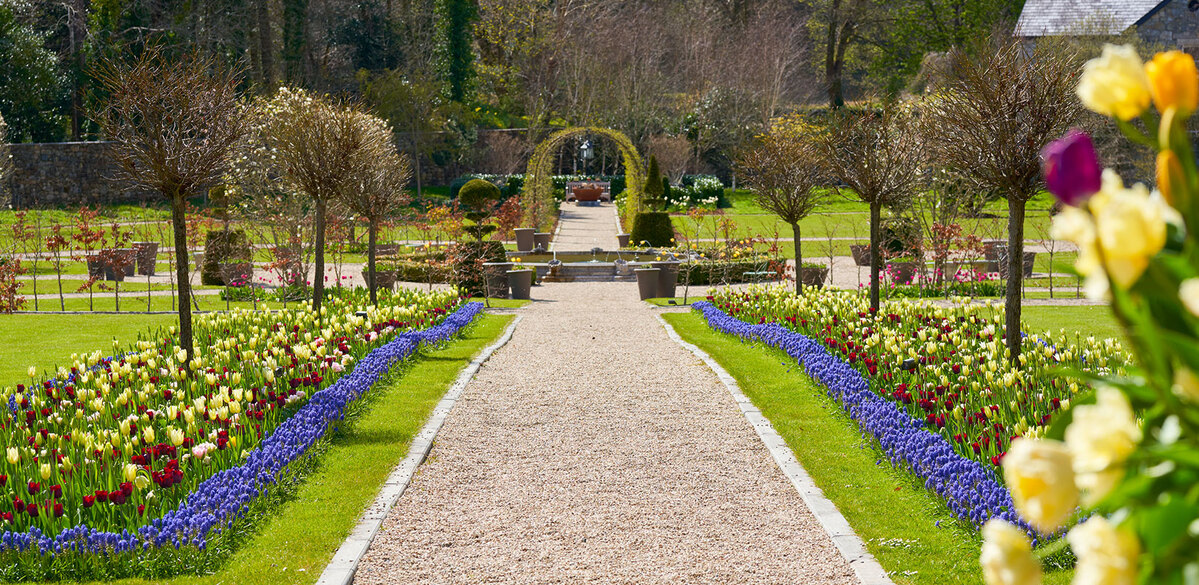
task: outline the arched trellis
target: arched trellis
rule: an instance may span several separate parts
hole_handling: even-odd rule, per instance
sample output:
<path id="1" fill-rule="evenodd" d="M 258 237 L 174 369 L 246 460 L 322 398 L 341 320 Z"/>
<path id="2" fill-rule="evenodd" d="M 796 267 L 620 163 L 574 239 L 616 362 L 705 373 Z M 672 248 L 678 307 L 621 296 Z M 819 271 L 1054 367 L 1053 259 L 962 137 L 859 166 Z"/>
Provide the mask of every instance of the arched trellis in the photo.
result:
<path id="1" fill-rule="evenodd" d="M 642 192 L 645 181 L 645 169 L 643 160 L 631 140 L 624 134 L 616 130 L 598 127 L 570 127 L 553 133 L 536 147 L 528 165 L 521 200 L 524 224 L 540 229 L 552 224 L 553 196 L 552 169 L 555 152 L 568 140 L 579 135 L 592 134 L 603 136 L 612 140 L 619 148 L 625 170 L 624 226 L 631 226 L 631 221 L 642 208 Z"/>

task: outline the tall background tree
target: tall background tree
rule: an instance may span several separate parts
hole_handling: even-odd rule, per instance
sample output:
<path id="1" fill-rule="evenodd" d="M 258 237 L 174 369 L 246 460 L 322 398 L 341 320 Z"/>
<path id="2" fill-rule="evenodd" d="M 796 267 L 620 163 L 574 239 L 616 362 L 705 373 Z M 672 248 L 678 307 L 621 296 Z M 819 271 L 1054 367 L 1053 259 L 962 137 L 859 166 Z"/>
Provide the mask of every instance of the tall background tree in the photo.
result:
<path id="1" fill-rule="evenodd" d="M 341 191 L 338 198 L 339 202 L 352 212 L 368 222 L 367 268 L 365 272 L 371 303 L 377 303 L 376 255 L 378 234 L 383 222 L 405 208 L 410 200 L 404 189 L 413 174 L 408 156 L 397 153 L 393 142 L 391 130 L 383 120 L 363 112 L 358 117 L 366 135 L 360 156 L 364 157 L 363 170 L 355 187 Z"/>
<path id="2" fill-rule="evenodd" d="M 1083 108 L 1074 95 L 1082 65 L 1075 52 L 1043 44 L 1030 51 L 1015 38 L 995 34 L 971 52 L 956 49 L 943 64 L 939 75 L 944 85 L 940 91 L 926 100 L 922 107 L 927 149 L 935 161 L 981 190 L 1000 193 L 1008 202 L 1007 285 L 1005 299 L 1006 341 L 1012 363 L 1019 364 L 1025 211 L 1027 202 L 1044 188 L 1040 150 L 1082 119 Z"/>
<path id="3" fill-rule="evenodd" d="M 472 26 L 478 15 L 475 0 L 435 0 L 436 32 L 436 65 L 443 84 L 443 92 L 446 98 L 459 102 L 467 101 L 470 96 L 475 78 L 474 63 L 473 30 Z"/>
<path id="4" fill-rule="evenodd" d="M 170 59 L 151 49 L 129 65 L 110 61 L 102 63 L 97 75 L 108 96 L 105 106 L 93 114 L 107 138 L 115 142 L 114 156 L 119 168 L 118 178 L 136 188 L 158 193 L 171 204 L 177 275 L 180 345 L 192 360 L 193 350 L 187 229 L 185 218 L 186 200 L 201 193 L 206 187 L 216 184 L 227 174 L 248 125 L 246 109 L 238 94 L 239 72 L 225 67 L 217 60 L 192 53 L 177 59 Z"/>
<path id="5" fill-rule="evenodd" d="M 363 124 L 364 115 L 360 108 L 341 100 L 284 87 L 271 99 L 263 102 L 260 115 L 264 116 L 263 137 L 267 146 L 273 153 L 277 168 L 276 173 L 296 191 L 310 197 L 315 204 L 314 219 L 314 240 L 315 250 L 312 308 L 319 313 L 324 295 L 326 221 L 330 204 L 342 196 L 344 191 L 356 187 L 361 176 L 367 172 L 373 137 L 371 128 Z"/>
<path id="6" fill-rule="evenodd" d="M 868 203 L 870 208 L 870 293 L 871 306 L 876 312 L 879 307 L 880 264 L 880 234 L 881 212 L 883 208 L 900 205 L 913 195 L 922 170 L 923 146 L 909 113 L 892 108 L 844 114 L 835 117 L 829 132 L 822 135 L 819 144 L 821 159 L 828 169 L 830 177 L 845 185 L 836 189 L 844 195 Z"/>
<path id="7" fill-rule="evenodd" d="M 825 177 L 821 170 L 820 159 L 815 138 L 796 125 L 781 123 L 773 126 L 769 132 L 759 137 L 757 143 L 738 158 L 737 170 L 752 191 L 759 206 L 777 215 L 792 229 L 795 260 L 796 292 L 801 295 L 803 282 L 802 274 L 803 266 L 801 221 L 812 212 L 819 200 L 817 188 L 823 185 Z"/>

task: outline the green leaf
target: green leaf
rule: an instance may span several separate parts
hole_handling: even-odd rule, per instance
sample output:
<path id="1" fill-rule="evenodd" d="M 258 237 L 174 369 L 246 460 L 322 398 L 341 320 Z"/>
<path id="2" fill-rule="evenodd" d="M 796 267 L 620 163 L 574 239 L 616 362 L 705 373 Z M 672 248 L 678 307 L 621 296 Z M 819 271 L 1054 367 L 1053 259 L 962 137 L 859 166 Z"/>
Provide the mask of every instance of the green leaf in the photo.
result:
<path id="1" fill-rule="evenodd" d="M 1073 420 L 1074 408 L 1081 405 L 1096 404 L 1096 394 L 1093 389 L 1087 388 L 1072 399 L 1070 408 L 1060 413 L 1053 417 L 1053 421 L 1046 433 L 1046 438 L 1060 441 L 1064 440 L 1064 433 Z"/>
<path id="2" fill-rule="evenodd" d="M 1161 556 L 1178 539 L 1184 536 L 1189 525 L 1199 514 L 1199 506 L 1187 502 L 1183 499 L 1172 494 L 1166 494 L 1162 504 L 1143 510 L 1140 514 L 1140 532 L 1146 552 L 1154 556 Z"/>

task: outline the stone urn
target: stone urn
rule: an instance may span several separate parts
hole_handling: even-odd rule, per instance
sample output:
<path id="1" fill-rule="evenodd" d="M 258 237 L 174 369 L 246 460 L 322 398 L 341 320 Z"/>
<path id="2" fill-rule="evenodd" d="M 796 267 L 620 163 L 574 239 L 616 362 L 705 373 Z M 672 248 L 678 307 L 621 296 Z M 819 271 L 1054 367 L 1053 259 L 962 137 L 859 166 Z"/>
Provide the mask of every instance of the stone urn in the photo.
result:
<path id="1" fill-rule="evenodd" d="M 640 299 L 645 300 L 658 296 L 659 276 L 661 269 L 657 268 L 643 267 L 634 270 L 637 280 Z"/>
<path id="2" fill-rule="evenodd" d="M 544 232 L 536 232 L 534 235 L 534 250 L 546 251 L 549 250 L 551 234 Z"/>
<path id="3" fill-rule="evenodd" d="M 850 250 L 856 266 L 870 266 L 870 245 L 851 245 Z"/>
<path id="4" fill-rule="evenodd" d="M 226 262 L 220 264 L 220 271 L 225 286 L 243 286 L 251 283 L 253 276 L 253 264 L 250 262 Z"/>
<path id="5" fill-rule="evenodd" d="M 153 276 L 156 272 L 156 266 L 159 243 L 146 241 L 147 242 L 134 242 L 132 245 L 136 255 L 136 268 L 137 274 L 145 276 Z"/>
<path id="6" fill-rule="evenodd" d="M 618 245 L 619 249 L 625 249 L 629 247 L 630 234 L 626 233 L 617 234 Z"/>
<path id="7" fill-rule="evenodd" d="M 511 298 L 515 299 L 528 300 L 531 298 L 531 288 L 533 284 L 535 270 L 526 268 L 525 269 L 511 270 L 507 271 L 508 285 L 511 290 Z"/>
<path id="8" fill-rule="evenodd" d="M 801 268 L 801 281 L 804 286 L 814 287 L 819 289 L 823 287 L 828 276 L 829 268 L 824 266 L 806 266 Z"/>
<path id="9" fill-rule="evenodd" d="M 508 298 L 509 290 L 509 281 L 508 272 L 513 267 L 513 262 L 486 262 L 483 264 L 486 281 L 486 292 L 489 297 L 494 298 Z"/>
<path id="10" fill-rule="evenodd" d="M 912 283 L 917 273 L 918 268 L 922 263 L 911 261 L 894 261 L 887 263 L 887 268 L 890 272 L 892 280 L 895 284 L 904 285 Z"/>
<path id="11" fill-rule="evenodd" d="M 535 231 L 533 228 L 515 228 L 514 231 L 516 240 L 517 252 L 531 252 L 535 246 L 535 239 L 534 235 Z"/>
<path id="12" fill-rule="evenodd" d="M 674 261 L 664 261 L 660 262 L 654 262 L 650 265 L 659 269 L 657 297 L 666 298 L 671 298 L 675 297 L 680 262 Z"/>

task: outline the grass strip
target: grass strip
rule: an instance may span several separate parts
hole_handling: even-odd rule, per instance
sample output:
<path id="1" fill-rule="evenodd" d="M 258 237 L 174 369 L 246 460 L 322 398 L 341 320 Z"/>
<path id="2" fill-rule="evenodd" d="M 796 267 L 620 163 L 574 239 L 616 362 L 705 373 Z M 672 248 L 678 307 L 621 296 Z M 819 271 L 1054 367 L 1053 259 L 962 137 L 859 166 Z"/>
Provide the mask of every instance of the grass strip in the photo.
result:
<path id="1" fill-rule="evenodd" d="M 279 505 L 253 522 L 254 533 L 248 535 L 222 568 L 212 575 L 184 575 L 168 579 L 123 579 L 111 583 L 137 584 L 164 583 L 176 585 L 234 583 L 241 585 L 276 584 L 305 584 L 314 583 L 394 467 L 407 453 L 409 445 L 439 400 L 471 358 L 497 338 L 514 316 L 483 314 L 455 340 L 441 348 L 427 348 L 401 369 L 402 375 L 390 377 L 364 397 L 363 410 L 336 431 L 310 471 Z"/>
<path id="2" fill-rule="evenodd" d="M 980 537 L 971 527 L 953 518 L 947 507 L 910 474 L 889 465 L 873 441 L 863 437 L 855 423 L 783 352 L 714 332 L 695 313 L 670 313 L 662 315 L 683 338 L 707 352 L 735 378 L 743 391 L 767 417 L 826 496 L 836 505 L 870 550 L 898 585 L 983 584 L 978 560 Z M 1045 584 L 1068 584 L 1071 572 L 1053 571 L 1046 574 Z"/>

